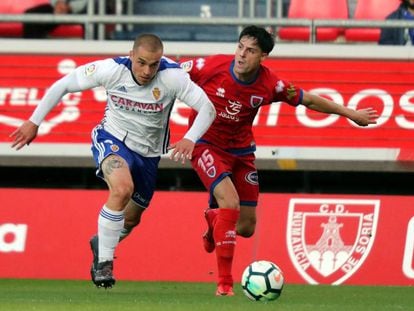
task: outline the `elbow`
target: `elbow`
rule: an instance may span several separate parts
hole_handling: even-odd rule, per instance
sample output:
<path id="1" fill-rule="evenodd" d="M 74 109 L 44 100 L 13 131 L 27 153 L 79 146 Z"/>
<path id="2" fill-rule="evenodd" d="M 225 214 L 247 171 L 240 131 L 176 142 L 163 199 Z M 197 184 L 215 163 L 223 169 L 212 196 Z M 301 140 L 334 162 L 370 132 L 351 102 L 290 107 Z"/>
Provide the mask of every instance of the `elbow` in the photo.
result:
<path id="1" fill-rule="evenodd" d="M 215 107 L 212 105 L 212 113 L 211 111 L 212 115 L 212 118 L 215 119 L 217 115 Z"/>
<path id="2" fill-rule="evenodd" d="M 213 104 L 212 103 L 211 101 L 210 103 L 210 110 L 209 114 L 212 120 L 214 120 L 215 119 L 217 114 L 216 111 L 216 110 Z"/>

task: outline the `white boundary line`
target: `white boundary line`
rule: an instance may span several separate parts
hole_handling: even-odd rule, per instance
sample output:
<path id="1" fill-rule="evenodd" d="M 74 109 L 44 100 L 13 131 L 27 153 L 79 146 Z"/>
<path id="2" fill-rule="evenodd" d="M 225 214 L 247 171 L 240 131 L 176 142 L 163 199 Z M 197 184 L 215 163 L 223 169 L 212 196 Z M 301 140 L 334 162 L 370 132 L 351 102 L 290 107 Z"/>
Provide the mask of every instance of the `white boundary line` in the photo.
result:
<path id="1" fill-rule="evenodd" d="M 316 160 L 320 161 L 327 160 L 350 161 L 396 161 L 399 153 L 399 149 L 389 148 L 329 147 L 285 147 L 273 146 L 262 147 L 258 146 L 256 153 L 256 158 L 260 160 L 279 160 L 283 159 L 302 160 Z M 11 148 L 11 144 L 7 143 L 0 143 L 0 156 L 18 156 L 73 157 L 85 157 L 92 156 L 90 148 L 90 144 L 78 143 L 33 143 L 18 151 Z"/>

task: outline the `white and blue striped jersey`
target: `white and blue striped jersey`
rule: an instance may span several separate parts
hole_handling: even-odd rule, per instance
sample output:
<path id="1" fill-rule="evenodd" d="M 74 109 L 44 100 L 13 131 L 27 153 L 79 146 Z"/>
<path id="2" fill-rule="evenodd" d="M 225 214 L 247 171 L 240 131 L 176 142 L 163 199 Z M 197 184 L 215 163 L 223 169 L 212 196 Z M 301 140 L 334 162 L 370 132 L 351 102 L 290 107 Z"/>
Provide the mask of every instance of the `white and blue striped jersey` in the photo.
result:
<path id="1" fill-rule="evenodd" d="M 70 74 L 55 82 L 44 97 L 30 119 L 34 123 L 39 125 L 46 115 L 60 100 L 63 95 L 69 92 L 76 92 L 100 86 L 105 87 L 107 94 L 107 102 L 105 112 L 101 124 L 105 130 L 123 142 L 132 150 L 144 156 L 158 156 L 167 152 L 169 141 L 169 119 L 176 97 L 199 112 L 200 118 L 198 124 L 191 128 L 184 137 L 195 142 L 203 134 L 214 119 L 214 108 L 207 96 L 201 88 L 192 82 L 188 74 L 180 68 L 178 64 L 165 57 L 161 58 L 159 69 L 152 81 L 145 85 L 139 85 L 131 72 L 131 60 L 127 56 L 95 61 L 79 67 Z"/>

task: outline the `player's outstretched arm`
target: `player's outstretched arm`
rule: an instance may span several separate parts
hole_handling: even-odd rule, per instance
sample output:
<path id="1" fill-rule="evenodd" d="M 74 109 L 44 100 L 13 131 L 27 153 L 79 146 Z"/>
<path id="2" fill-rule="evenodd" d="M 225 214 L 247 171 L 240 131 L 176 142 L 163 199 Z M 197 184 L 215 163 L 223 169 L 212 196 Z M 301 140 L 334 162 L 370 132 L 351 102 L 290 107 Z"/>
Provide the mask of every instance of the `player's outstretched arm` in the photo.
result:
<path id="1" fill-rule="evenodd" d="M 353 110 L 348 108 L 345 108 L 350 110 L 350 112 L 348 112 L 352 115 L 348 117 L 350 119 L 360 126 L 367 126 L 370 124 L 377 124 L 376 120 L 379 118 L 378 114 L 376 110 L 372 108 L 366 108 L 357 110 Z"/>
<path id="2" fill-rule="evenodd" d="M 19 150 L 25 146 L 30 144 L 37 136 L 39 126 L 48 113 L 57 105 L 65 94 L 79 91 L 99 85 L 93 81 L 91 82 L 86 80 L 82 82 L 82 87 L 79 83 L 77 76 L 77 72 L 84 72 L 83 67 L 78 67 L 76 70 L 56 81 L 47 91 L 29 119 L 26 121 L 9 136 L 13 139 L 12 148 Z"/>
<path id="3" fill-rule="evenodd" d="M 302 104 L 308 108 L 316 111 L 331 114 L 337 114 L 345 117 L 353 121 L 360 126 L 367 126 L 370 124 L 376 124 L 376 121 L 379 116 L 376 110 L 372 108 L 367 108 L 363 109 L 355 110 L 345 107 L 325 98 L 304 91 L 303 94 Z"/>
<path id="4" fill-rule="evenodd" d="M 13 138 L 12 148 L 16 148 L 16 150 L 20 150 L 22 148 L 26 145 L 28 145 L 34 140 L 37 135 L 38 129 L 38 125 L 37 125 L 32 122 L 28 120 L 29 121 L 26 121 L 11 134 L 10 137 Z"/>

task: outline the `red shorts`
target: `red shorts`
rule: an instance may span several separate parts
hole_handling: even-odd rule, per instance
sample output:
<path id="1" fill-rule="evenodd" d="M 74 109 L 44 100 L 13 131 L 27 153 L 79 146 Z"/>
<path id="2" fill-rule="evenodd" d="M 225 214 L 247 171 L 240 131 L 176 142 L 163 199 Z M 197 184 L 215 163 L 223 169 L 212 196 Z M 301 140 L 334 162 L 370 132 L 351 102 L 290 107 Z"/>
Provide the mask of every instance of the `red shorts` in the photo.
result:
<path id="1" fill-rule="evenodd" d="M 217 207 L 217 203 L 213 196 L 213 192 L 216 185 L 227 176 L 230 177 L 238 193 L 240 201 L 240 205 L 247 206 L 257 206 L 259 191 L 259 186 L 257 170 L 255 166 L 255 156 L 253 153 L 241 156 L 232 154 L 212 145 L 203 143 L 196 145 L 193 152 L 191 161 L 192 165 L 205 187 L 210 193 L 210 207 Z"/>

